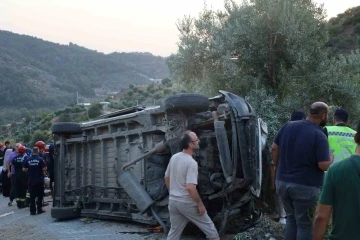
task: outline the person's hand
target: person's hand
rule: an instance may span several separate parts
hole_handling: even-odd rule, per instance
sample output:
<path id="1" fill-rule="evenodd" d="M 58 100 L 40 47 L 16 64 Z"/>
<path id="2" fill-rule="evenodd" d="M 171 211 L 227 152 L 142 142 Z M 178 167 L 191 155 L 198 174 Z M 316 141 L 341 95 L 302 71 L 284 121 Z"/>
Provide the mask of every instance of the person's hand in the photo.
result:
<path id="1" fill-rule="evenodd" d="M 334 156 L 333 151 L 330 151 L 330 161 L 332 164 L 334 160 Z"/>
<path id="2" fill-rule="evenodd" d="M 271 165 L 270 168 L 270 179 L 271 183 L 270 186 L 270 190 L 275 191 L 276 187 L 275 188 L 275 183 L 276 169 L 274 165 Z"/>
<path id="3" fill-rule="evenodd" d="M 271 181 L 273 182 L 270 184 L 270 190 L 275 191 L 276 189 L 275 185 L 275 181 Z"/>
<path id="4" fill-rule="evenodd" d="M 198 212 L 199 216 L 200 216 L 204 215 L 206 213 L 206 209 L 203 203 L 199 204 L 198 206 L 199 214 Z"/>

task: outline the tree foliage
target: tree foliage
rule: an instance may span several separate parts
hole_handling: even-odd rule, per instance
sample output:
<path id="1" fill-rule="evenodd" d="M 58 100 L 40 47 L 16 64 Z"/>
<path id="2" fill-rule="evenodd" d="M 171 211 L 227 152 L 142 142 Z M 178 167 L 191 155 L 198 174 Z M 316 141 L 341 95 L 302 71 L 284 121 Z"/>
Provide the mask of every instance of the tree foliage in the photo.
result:
<path id="1" fill-rule="evenodd" d="M 330 53 L 331 49 L 325 47 L 328 40 L 328 34 L 326 16 L 322 7 L 309 0 L 264 0 L 242 1 L 238 4 L 230 0 L 224 2 L 224 11 L 215 11 L 205 7 L 197 18 L 186 17 L 178 22 L 180 37 L 177 53 L 169 57 L 168 62 L 172 79 L 179 83 L 187 86 L 191 89 L 209 94 L 214 94 L 221 89 L 230 91 L 250 99 L 259 115 L 267 119 L 274 132 L 283 123 L 288 120 L 291 112 L 295 109 L 307 110 L 309 105 L 315 101 L 321 100 L 326 102 L 330 105 L 339 106 L 349 109 L 354 115 L 359 116 L 359 107 L 354 100 L 358 94 L 360 69 L 359 52 L 348 55 L 332 57 Z"/>
<path id="2" fill-rule="evenodd" d="M 101 115 L 102 113 L 102 105 L 99 103 L 93 103 L 88 110 L 88 117 L 91 119 L 95 118 Z"/>
<path id="3" fill-rule="evenodd" d="M 339 53 L 347 54 L 353 52 L 351 51 L 360 50 L 360 6 L 356 6 L 358 7 L 351 8 L 340 14 L 336 17 L 330 19 L 328 25 L 329 32 L 330 38 L 327 44 L 327 46 L 332 48 L 332 53 L 335 55 Z"/>

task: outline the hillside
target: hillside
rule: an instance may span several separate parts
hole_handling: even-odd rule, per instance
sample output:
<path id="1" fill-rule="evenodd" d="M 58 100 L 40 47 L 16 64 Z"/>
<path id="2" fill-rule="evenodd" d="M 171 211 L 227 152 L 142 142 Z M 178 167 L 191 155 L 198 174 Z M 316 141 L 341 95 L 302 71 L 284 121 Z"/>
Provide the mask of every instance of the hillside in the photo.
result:
<path id="1" fill-rule="evenodd" d="M 343 13 L 339 14 L 335 18 L 331 18 L 328 23 L 329 37 L 330 37 L 327 46 L 333 48 L 333 54 L 335 55 L 339 53 L 347 54 L 355 50 L 360 49 L 360 6 L 352 8 L 347 10 Z"/>
<path id="2" fill-rule="evenodd" d="M 88 99 L 102 99 L 110 92 L 116 92 L 132 84 L 151 83 L 150 79 L 161 79 L 168 76 L 168 69 L 164 58 L 147 53 L 119 53 L 105 54 L 81 47 L 75 44 L 63 45 L 53 43 L 29 36 L 16 34 L 6 31 L 0 31 L 0 92 L 3 102 L 2 106 L 13 107 L 25 107 L 30 109 L 39 107 L 55 109 L 76 102 L 76 91 L 82 97 Z"/>

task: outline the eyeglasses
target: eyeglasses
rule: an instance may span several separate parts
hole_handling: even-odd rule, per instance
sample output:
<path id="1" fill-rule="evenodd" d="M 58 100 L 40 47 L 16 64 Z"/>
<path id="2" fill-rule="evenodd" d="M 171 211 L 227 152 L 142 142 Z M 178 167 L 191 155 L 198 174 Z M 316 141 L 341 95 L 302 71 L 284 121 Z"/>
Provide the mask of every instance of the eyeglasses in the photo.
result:
<path id="1" fill-rule="evenodd" d="M 192 142 L 192 143 L 201 141 L 198 139 L 190 142 Z"/>

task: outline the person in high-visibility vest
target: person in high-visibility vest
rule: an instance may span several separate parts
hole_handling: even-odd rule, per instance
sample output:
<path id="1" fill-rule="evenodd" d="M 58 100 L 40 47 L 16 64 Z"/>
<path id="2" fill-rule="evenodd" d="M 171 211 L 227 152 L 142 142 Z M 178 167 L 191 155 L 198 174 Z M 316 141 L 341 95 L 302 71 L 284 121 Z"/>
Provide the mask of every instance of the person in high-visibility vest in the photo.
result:
<path id="1" fill-rule="evenodd" d="M 328 126 L 326 127 L 328 134 L 328 140 L 330 148 L 334 155 L 334 162 L 338 162 L 347 158 L 354 154 L 357 146 L 354 140 L 354 138 L 356 131 L 348 127 L 349 121 L 349 116 L 347 111 L 343 109 L 336 109 L 333 120 L 335 126 Z"/>

